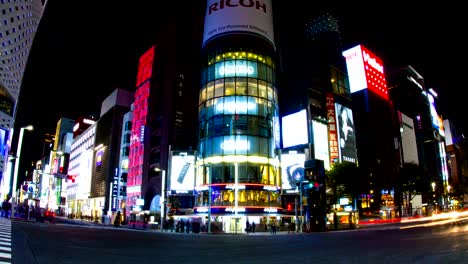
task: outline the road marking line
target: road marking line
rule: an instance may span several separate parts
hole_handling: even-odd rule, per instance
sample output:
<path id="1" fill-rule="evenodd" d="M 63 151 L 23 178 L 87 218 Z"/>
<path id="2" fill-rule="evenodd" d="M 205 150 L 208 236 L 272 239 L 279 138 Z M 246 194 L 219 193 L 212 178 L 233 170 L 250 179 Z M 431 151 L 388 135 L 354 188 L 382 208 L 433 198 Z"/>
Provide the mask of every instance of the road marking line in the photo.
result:
<path id="1" fill-rule="evenodd" d="M 11 243 L 9 242 L 1 242 L 0 240 L 0 245 L 4 245 L 11 246 Z"/>
<path id="2" fill-rule="evenodd" d="M 0 257 L 7 258 L 11 258 L 11 254 L 9 253 L 1 253 L 0 251 Z"/>
<path id="3" fill-rule="evenodd" d="M 9 251 L 11 251 L 11 248 L 7 247 L 1 247 L 0 245 L 0 250 Z"/>

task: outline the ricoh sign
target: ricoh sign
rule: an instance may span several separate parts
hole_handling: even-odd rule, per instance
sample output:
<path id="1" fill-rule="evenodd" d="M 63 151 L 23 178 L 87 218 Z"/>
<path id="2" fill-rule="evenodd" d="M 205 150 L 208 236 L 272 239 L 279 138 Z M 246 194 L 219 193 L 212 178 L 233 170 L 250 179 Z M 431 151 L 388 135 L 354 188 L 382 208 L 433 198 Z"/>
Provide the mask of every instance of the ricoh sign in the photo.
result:
<path id="1" fill-rule="evenodd" d="M 207 7 L 204 28 L 203 45 L 205 45 L 208 41 L 221 34 L 234 33 L 245 33 L 256 34 L 264 37 L 274 45 L 272 8 L 270 0 L 207 0 Z"/>

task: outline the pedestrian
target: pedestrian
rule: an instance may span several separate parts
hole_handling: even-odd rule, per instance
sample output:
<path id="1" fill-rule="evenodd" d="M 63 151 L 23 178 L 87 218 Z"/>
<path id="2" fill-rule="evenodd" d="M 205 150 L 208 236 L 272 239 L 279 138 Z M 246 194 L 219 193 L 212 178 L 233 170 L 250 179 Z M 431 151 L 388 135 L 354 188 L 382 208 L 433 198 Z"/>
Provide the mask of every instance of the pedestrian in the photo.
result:
<path id="1" fill-rule="evenodd" d="M 122 212 L 118 211 L 115 218 L 114 222 L 114 226 L 117 227 L 121 225 L 121 213 Z"/>
<path id="2" fill-rule="evenodd" d="M 256 225 L 254 221 L 252 221 L 251 230 L 252 228 L 252 233 L 256 233 L 255 232 Z"/>
<path id="3" fill-rule="evenodd" d="M 248 234 L 250 230 L 250 224 L 248 220 L 246 222 L 246 226 L 245 230 Z"/>

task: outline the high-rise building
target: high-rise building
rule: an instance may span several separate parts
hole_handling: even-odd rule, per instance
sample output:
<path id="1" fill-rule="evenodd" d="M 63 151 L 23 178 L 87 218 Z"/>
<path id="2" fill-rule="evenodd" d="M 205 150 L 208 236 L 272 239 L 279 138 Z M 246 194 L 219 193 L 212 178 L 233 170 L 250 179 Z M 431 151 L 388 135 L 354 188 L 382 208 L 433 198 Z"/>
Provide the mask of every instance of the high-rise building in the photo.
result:
<path id="1" fill-rule="evenodd" d="M 100 116 L 96 123 L 95 141 L 93 164 L 89 200 L 89 209 L 93 217 L 101 218 L 101 216 L 109 216 L 116 211 L 115 205 L 112 201 L 116 200 L 117 188 L 114 184 L 118 176 L 118 167 L 120 159 L 120 151 L 121 135 L 123 124 L 123 118 L 129 111 L 134 98 L 134 93 L 130 91 L 122 89 L 115 89 L 102 103 Z"/>
<path id="2" fill-rule="evenodd" d="M 69 217 L 78 217 L 83 216 L 90 217 L 92 214 L 89 200 L 93 167 L 94 150 L 95 144 L 96 122 L 94 119 L 79 117 L 75 122 L 73 131 L 74 135 L 71 147 L 69 162 L 69 167 L 67 175 L 66 201 L 67 207 L 67 212 Z"/>
<path id="3" fill-rule="evenodd" d="M 16 112 L 19 96 L 24 74 L 33 40 L 47 2 L 43 0 L 20 1 L 0 0 L 0 21 L 1 25 L 0 30 L 0 178 L 2 178 L 4 167 L 2 164 L 6 165 L 6 158 L 10 151 Z"/>
<path id="4" fill-rule="evenodd" d="M 163 175 L 170 175 L 170 157 L 173 151 L 183 152 L 195 150 L 197 138 L 197 112 L 198 84 L 200 79 L 199 68 L 204 1 L 196 0 L 180 5 L 174 1 L 174 8 L 178 12 L 167 12 L 165 16 L 155 28 L 154 38 L 140 57 L 136 82 L 135 100 L 133 106 L 131 133 L 129 145 L 126 199 L 126 215 L 138 216 L 149 210 L 156 212 L 156 221 L 160 215 L 161 205 L 157 201 L 161 201 L 163 189 Z M 187 204 L 191 210 L 193 203 L 193 182 L 190 191 L 175 198 L 182 204 Z M 170 186 L 169 178 L 165 183 Z M 179 203 L 175 201 L 173 205 Z"/>
<path id="5" fill-rule="evenodd" d="M 276 71 L 277 61 L 274 41 L 272 4 L 270 0 L 258 1 L 239 1 L 232 5 L 225 1 L 207 0 L 202 51 L 202 77 L 199 93 L 199 144 L 198 148 L 195 181 L 196 194 L 194 212 L 210 223 L 209 227 L 213 232 L 217 229 L 232 233 L 243 232 L 249 222 L 254 222 L 259 225 L 278 221 L 282 210 L 280 195 L 281 182 L 278 151 L 280 146 L 279 133 L 279 114 L 276 81 Z"/>
<path id="6" fill-rule="evenodd" d="M 419 164 L 423 170 L 424 174 L 421 191 L 422 201 L 424 205 L 421 209 L 422 213 L 426 215 L 431 213 L 437 206 L 447 206 L 447 188 L 449 186 L 449 172 L 447 156 L 444 124 L 437 111 L 437 96 L 432 89 L 426 87 L 424 77 L 417 72 L 412 66 L 408 65 L 394 70 L 394 74 L 391 75 L 391 89 L 389 89 L 390 96 L 397 110 L 405 114 L 413 120 L 416 138 Z"/>
<path id="7" fill-rule="evenodd" d="M 372 195 L 372 203 L 366 206 L 372 211 L 385 210 L 390 216 L 394 211 L 396 203 L 394 199 L 399 196 L 395 194 L 394 184 L 399 164 L 396 142 L 398 130 L 392 103 L 389 99 L 387 84 L 383 61 L 377 56 L 362 45 L 357 45 L 342 52 L 346 62 L 349 80 L 352 102 L 353 116 L 355 121 L 357 154 L 359 166 L 364 172 L 363 181 L 367 185 L 362 189 L 366 190 L 362 197 Z"/>

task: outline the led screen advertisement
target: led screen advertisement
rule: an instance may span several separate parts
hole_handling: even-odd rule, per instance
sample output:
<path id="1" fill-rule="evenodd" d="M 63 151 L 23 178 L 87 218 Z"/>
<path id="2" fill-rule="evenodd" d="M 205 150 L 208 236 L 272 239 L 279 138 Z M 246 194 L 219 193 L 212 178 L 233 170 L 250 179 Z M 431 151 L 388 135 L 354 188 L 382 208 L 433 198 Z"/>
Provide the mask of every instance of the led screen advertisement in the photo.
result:
<path id="1" fill-rule="evenodd" d="M 281 154 L 281 161 L 282 183 L 282 189 L 286 190 L 289 189 L 296 189 L 296 183 L 300 183 L 304 177 L 304 168 L 305 158 L 306 158 L 304 153 L 297 153 L 292 152 L 288 153 Z"/>
<path id="2" fill-rule="evenodd" d="M 215 64 L 215 79 L 223 78 L 228 77 L 250 77 L 257 78 L 258 76 L 257 66 L 257 62 L 244 60 L 231 60 L 227 61 L 221 62 Z"/>
<path id="3" fill-rule="evenodd" d="M 7 134 L 8 134 L 6 130 L 2 129 L 0 129 L 0 155 L 7 156 L 6 150 L 7 150 L 6 146 L 7 138 Z"/>
<path id="4" fill-rule="evenodd" d="M 283 148 L 291 147 L 308 143 L 308 135 L 307 118 L 307 114 L 305 109 L 300 111 L 283 117 L 282 120 L 282 132 Z"/>
<path id="5" fill-rule="evenodd" d="M 173 155 L 171 160 L 170 171 L 170 180 L 169 185 L 171 191 L 185 191 L 194 190 L 194 180 L 195 166 L 194 168 L 195 156 L 193 155 L 183 155 L 179 154 L 177 155 Z"/>
<path id="6" fill-rule="evenodd" d="M 340 104 L 336 103 L 336 119 L 338 127 L 338 140 L 340 157 L 340 161 L 346 161 L 356 163 L 357 159 L 356 144 L 356 138 L 354 122 L 352 113 L 351 109 Z"/>
<path id="7" fill-rule="evenodd" d="M 401 135 L 401 140 L 403 155 L 403 163 L 410 163 L 419 164 L 418 151 L 413 119 L 400 112 L 398 112 L 399 117 L 400 121 Z"/>
<path id="8" fill-rule="evenodd" d="M 243 33 L 260 35 L 270 41 L 273 46 L 274 40 L 273 28 L 272 1 L 270 0 L 254 0 L 250 1 L 234 0 L 207 0 L 207 6 L 204 25 L 203 45 L 207 44 L 207 41 L 221 34 L 236 33 Z"/>
<path id="9" fill-rule="evenodd" d="M 323 160 L 324 162 L 324 167 L 326 171 L 330 168 L 329 151 L 328 140 L 325 140 L 328 138 L 328 134 L 327 125 L 321 122 L 316 121 L 312 120 L 313 133 L 314 145 L 314 154 L 316 159 Z"/>
<path id="10" fill-rule="evenodd" d="M 327 93 L 326 96 L 326 105 L 328 125 L 328 140 L 329 148 L 330 164 L 332 164 L 338 161 L 339 160 L 338 139 L 337 132 L 336 117 L 335 108 L 334 97 L 333 93 Z"/>
<path id="11" fill-rule="evenodd" d="M 380 58 L 377 57 L 364 47 L 362 45 L 358 45 L 345 51 L 341 54 L 345 57 L 349 80 L 351 93 L 353 93 L 364 89 L 368 89 L 385 99 L 389 101 L 388 90 L 384 73 L 383 63 Z"/>

